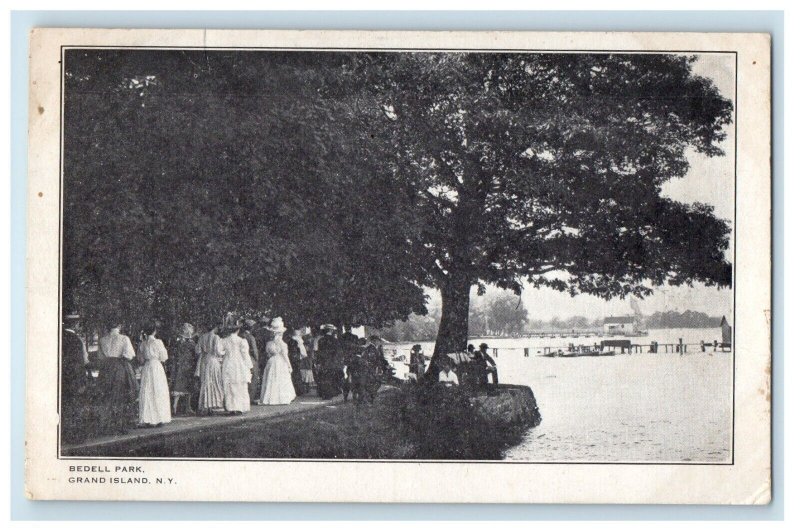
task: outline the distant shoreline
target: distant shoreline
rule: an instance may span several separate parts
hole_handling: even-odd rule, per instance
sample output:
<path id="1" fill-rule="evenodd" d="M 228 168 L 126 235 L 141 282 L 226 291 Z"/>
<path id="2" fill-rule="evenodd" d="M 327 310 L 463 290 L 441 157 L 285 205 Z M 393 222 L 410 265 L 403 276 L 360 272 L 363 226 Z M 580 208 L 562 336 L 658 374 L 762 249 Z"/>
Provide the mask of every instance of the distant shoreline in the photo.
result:
<path id="1" fill-rule="evenodd" d="M 579 337 L 588 335 L 592 338 L 603 337 L 610 339 L 627 339 L 636 340 L 637 336 L 632 336 L 628 337 L 621 335 L 603 335 L 602 330 L 598 329 L 579 329 L 544 330 L 527 332 L 517 335 L 499 335 L 495 336 L 491 335 L 469 336 L 467 341 L 472 342 L 487 340 L 501 340 L 528 339 L 530 335 L 547 335 L 552 334 L 562 339 L 585 339 L 585 337 Z M 651 328 L 644 331 L 649 333 L 652 332 L 670 330 L 699 330 L 718 331 L 719 327 L 696 326 L 694 327 L 667 327 Z M 410 343 L 435 343 L 436 337 L 431 338 L 423 338 L 407 339 L 395 341 L 389 341 L 388 344 L 395 345 L 402 345 Z M 638 336 L 638 339 L 648 336 Z M 565 334 L 567 337 L 560 337 Z M 569 335 L 574 333 L 576 336 Z"/>

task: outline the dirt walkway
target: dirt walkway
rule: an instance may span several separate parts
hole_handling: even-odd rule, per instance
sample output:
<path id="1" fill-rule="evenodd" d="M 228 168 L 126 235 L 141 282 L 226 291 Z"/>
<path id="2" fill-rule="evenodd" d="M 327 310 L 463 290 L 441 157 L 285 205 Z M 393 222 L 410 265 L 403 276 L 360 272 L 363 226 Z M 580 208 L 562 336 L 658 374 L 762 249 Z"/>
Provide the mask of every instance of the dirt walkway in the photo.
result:
<path id="1" fill-rule="evenodd" d="M 268 419 L 335 406 L 343 402 L 342 397 L 338 396 L 329 400 L 323 400 L 313 395 L 300 397 L 289 405 L 271 406 L 254 405 L 250 412 L 237 416 L 209 416 L 173 417 L 172 422 L 156 428 L 140 428 L 134 429 L 125 434 L 102 436 L 76 444 L 62 444 L 62 455 L 80 455 L 88 450 L 123 442 L 138 442 L 149 438 L 186 432 L 195 431 L 227 425 L 234 425 L 259 420 Z"/>

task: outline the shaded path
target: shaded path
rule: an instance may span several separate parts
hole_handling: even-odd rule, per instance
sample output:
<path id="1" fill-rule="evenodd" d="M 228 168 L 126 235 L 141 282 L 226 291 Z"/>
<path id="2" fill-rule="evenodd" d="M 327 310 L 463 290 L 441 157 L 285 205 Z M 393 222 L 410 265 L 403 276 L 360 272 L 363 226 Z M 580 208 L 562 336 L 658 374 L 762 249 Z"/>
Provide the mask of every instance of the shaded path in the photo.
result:
<path id="1" fill-rule="evenodd" d="M 195 432 L 210 428 L 242 424 L 257 420 L 274 419 L 297 413 L 317 410 L 327 407 L 334 407 L 344 402 L 341 395 L 329 400 L 324 400 L 314 395 L 298 397 L 291 404 L 275 406 L 253 405 L 250 412 L 236 416 L 185 416 L 173 417 L 172 422 L 156 428 L 141 428 L 133 429 L 126 434 L 106 435 L 75 444 L 62 444 L 61 451 L 62 455 L 67 456 L 83 455 L 88 452 L 92 453 L 102 447 L 128 442 L 133 443 L 138 443 L 150 438 L 179 434 L 185 432 Z"/>

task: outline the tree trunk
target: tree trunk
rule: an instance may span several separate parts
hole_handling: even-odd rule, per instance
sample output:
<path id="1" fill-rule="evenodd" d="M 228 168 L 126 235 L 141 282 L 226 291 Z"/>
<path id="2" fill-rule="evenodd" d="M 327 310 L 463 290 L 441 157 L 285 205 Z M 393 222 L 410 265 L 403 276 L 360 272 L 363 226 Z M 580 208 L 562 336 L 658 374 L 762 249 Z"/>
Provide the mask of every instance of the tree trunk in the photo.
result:
<path id="1" fill-rule="evenodd" d="M 440 369 L 440 361 L 446 354 L 465 350 L 467 345 L 468 333 L 469 306 L 471 283 L 464 277 L 451 279 L 441 286 L 442 306 L 442 313 L 440 322 L 433 357 L 426 373 L 429 378 L 436 378 Z"/>

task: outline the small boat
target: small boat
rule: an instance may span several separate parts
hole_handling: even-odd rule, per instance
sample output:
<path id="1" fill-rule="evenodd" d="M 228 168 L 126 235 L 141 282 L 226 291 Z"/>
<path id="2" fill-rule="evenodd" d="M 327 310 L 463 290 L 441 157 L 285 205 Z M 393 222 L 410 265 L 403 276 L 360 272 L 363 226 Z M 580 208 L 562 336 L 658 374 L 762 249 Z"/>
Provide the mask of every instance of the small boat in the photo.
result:
<path id="1" fill-rule="evenodd" d="M 612 350 L 599 350 L 586 347 L 582 347 L 571 350 L 565 351 L 560 350 L 555 352 L 551 351 L 540 356 L 553 358 L 558 357 L 570 358 L 585 357 L 594 357 L 613 356 L 617 354 Z"/>

